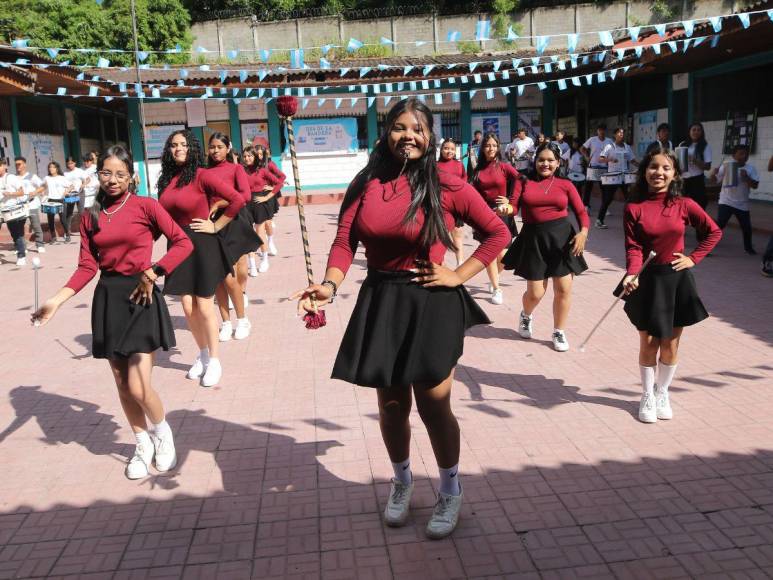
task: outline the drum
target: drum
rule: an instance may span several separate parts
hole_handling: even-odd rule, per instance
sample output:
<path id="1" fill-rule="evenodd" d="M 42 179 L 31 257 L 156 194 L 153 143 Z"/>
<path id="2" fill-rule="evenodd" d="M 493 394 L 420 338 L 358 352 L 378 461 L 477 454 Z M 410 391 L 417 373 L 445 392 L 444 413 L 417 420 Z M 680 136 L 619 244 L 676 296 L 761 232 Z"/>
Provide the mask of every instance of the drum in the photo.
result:
<path id="1" fill-rule="evenodd" d="M 600 168 L 588 167 L 586 173 L 588 181 L 600 181 L 602 174 L 606 172 L 604 168 Z"/>
<path id="2" fill-rule="evenodd" d="M 64 197 L 64 202 L 67 203 L 76 203 L 79 201 L 80 197 L 79 195 L 68 195 Z"/>
<path id="3" fill-rule="evenodd" d="M 682 146 L 677 146 L 674 151 L 677 161 L 678 167 L 682 173 L 689 171 L 689 151 L 688 147 Z"/>
<path id="4" fill-rule="evenodd" d="M 571 181 L 578 182 L 584 182 L 586 178 L 584 174 L 580 172 L 570 172 L 569 174 L 568 172 L 568 177 Z"/>
<path id="5" fill-rule="evenodd" d="M 635 184 L 637 180 L 637 174 L 639 174 L 635 171 L 628 171 L 624 173 L 624 182 L 626 185 Z"/>
<path id="6" fill-rule="evenodd" d="M 28 205 L 23 202 L 7 202 L 0 210 L 0 214 L 2 215 L 2 219 L 6 222 L 22 219 L 26 219 L 28 217 L 29 213 Z"/>
<path id="7" fill-rule="evenodd" d="M 527 158 L 523 158 L 521 159 L 515 159 L 515 168 L 519 171 L 528 171 L 532 162 Z"/>
<path id="8" fill-rule="evenodd" d="M 63 207 L 62 203 L 58 202 L 43 202 L 41 205 L 41 209 L 42 213 L 49 214 L 54 214 L 61 213 Z"/>
<path id="9" fill-rule="evenodd" d="M 722 186 L 729 187 L 736 187 L 739 182 L 739 165 L 737 161 L 733 160 L 728 160 L 723 163 L 723 175 Z"/>
<path id="10" fill-rule="evenodd" d="M 609 172 L 601 175 L 601 183 L 604 185 L 619 185 L 623 184 L 624 177 L 622 172 Z"/>

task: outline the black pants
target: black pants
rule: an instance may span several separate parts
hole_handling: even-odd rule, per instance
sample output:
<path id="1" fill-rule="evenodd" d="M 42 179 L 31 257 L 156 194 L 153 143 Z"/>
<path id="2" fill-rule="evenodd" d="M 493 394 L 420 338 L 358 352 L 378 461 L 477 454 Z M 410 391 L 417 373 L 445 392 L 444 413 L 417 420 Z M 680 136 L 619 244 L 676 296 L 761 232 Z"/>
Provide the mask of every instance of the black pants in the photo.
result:
<path id="1" fill-rule="evenodd" d="M 753 251 L 752 242 L 752 229 L 749 211 L 740 210 L 728 205 L 722 204 L 718 204 L 718 214 L 717 225 L 723 230 L 732 216 L 736 217 L 743 233 L 743 238 L 744 248 L 747 253 Z"/>
<path id="2" fill-rule="evenodd" d="M 25 228 L 26 218 L 24 218 L 6 222 L 15 246 L 18 258 L 26 257 L 26 241 L 24 236 Z"/>
<path id="3" fill-rule="evenodd" d="M 586 207 L 590 208 L 591 202 L 592 191 L 595 184 L 601 182 L 595 181 L 585 180 L 585 187 L 583 191 L 583 203 Z"/>
<path id="4" fill-rule="evenodd" d="M 61 223 L 66 237 L 70 237 L 70 225 L 76 203 L 72 202 L 73 203 L 63 203 L 63 213 L 59 214 Z M 51 238 L 53 241 L 57 236 L 55 226 L 55 216 L 58 214 L 46 214 Z"/>
<path id="5" fill-rule="evenodd" d="M 627 185 L 623 184 L 616 185 L 601 185 L 602 195 L 602 201 L 598 216 L 598 220 L 603 224 L 609 207 L 614 200 L 615 194 L 619 188 L 622 190 L 625 199 L 627 196 Z"/>
<path id="6" fill-rule="evenodd" d="M 706 192 L 705 179 L 703 175 L 700 175 L 684 179 L 684 195 L 692 199 L 702 207 L 704 211 L 708 204 L 708 198 Z"/>
<path id="7" fill-rule="evenodd" d="M 766 263 L 769 262 L 773 262 L 773 235 L 771 235 L 768 241 L 763 257 L 762 261 Z"/>

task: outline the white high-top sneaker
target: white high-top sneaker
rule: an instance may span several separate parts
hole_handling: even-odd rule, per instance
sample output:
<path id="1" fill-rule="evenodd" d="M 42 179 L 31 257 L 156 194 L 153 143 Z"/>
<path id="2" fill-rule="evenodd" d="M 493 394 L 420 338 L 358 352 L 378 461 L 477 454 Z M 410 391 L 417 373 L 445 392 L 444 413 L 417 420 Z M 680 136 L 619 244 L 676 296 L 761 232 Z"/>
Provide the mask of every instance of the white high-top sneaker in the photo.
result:
<path id="1" fill-rule="evenodd" d="M 144 443 L 137 442 L 133 456 L 129 461 L 126 467 L 125 472 L 126 477 L 131 480 L 140 479 L 149 475 L 149 467 L 154 459 L 154 447 L 152 442 Z"/>
<path id="2" fill-rule="evenodd" d="M 426 527 L 426 535 L 431 539 L 441 539 L 446 537 L 453 532 L 458 522 L 463 498 L 463 491 L 459 496 L 450 495 L 439 492 L 433 513 Z"/>
<path id="3" fill-rule="evenodd" d="M 384 519 L 387 526 L 394 527 L 399 527 L 404 525 L 409 514 L 410 502 L 414 486 L 413 481 L 409 484 L 405 484 L 394 478 L 391 480 L 390 493 L 384 513 Z"/>
<path id="4" fill-rule="evenodd" d="M 225 342 L 230 341 L 232 337 L 233 331 L 232 323 L 229 321 L 224 321 L 221 326 L 219 333 L 219 342 Z"/>

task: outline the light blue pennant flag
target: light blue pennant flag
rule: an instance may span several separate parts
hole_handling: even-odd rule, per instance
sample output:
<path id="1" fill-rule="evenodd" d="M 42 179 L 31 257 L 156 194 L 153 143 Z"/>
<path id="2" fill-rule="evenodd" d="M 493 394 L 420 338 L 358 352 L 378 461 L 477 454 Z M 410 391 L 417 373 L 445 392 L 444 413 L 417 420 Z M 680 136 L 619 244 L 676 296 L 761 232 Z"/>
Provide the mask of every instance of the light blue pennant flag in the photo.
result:
<path id="1" fill-rule="evenodd" d="M 634 42 L 638 42 L 638 40 L 641 28 L 640 26 L 633 26 L 628 28 L 628 32 L 632 41 Z"/>
<path id="2" fill-rule="evenodd" d="M 486 96 L 488 100 L 493 100 L 494 98 L 494 89 L 492 88 L 488 88 L 484 91 L 486 91 Z"/>
<path id="3" fill-rule="evenodd" d="M 321 47 L 321 50 L 322 54 L 326 56 L 331 49 L 332 49 L 332 45 L 330 44 L 326 44 Z"/>
<path id="4" fill-rule="evenodd" d="M 694 29 L 694 22 L 693 20 L 689 20 L 687 21 L 683 21 L 682 24 L 686 36 L 690 37 L 693 35 Z"/>
<path id="5" fill-rule="evenodd" d="M 118 84 L 118 88 L 119 92 L 126 93 L 127 89 L 127 86 L 125 82 L 119 82 Z"/>
<path id="6" fill-rule="evenodd" d="M 692 39 L 688 39 L 683 42 L 683 47 L 682 52 L 685 53 L 686 53 L 690 46 L 691 40 Z"/>
<path id="7" fill-rule="evenodd" d="M 656 24 L 654 27 L 657 33 L 661 38 L 665 37 L 666 31 L 666 24 Z"/>
<path id="8" fill-rule="evenodd" d="M 384 106 L 388 105 L 390 101 L 391 101 L 393 97 L 390 95 L 391 96 L 387 96 L 383 97 L 383 100 Z"/>
<path id="9" fill-rule="evenodd" d="M 673 52 L 671 53 L 676 53 L 678 49 L 677 44 L 675 41 L 668 41 L 667 44 L 670 49 Z"/>
<path id="10" fill-rule="evenodd" d="M 715 33 L 719 33 L 722 30 L 723 20 L 721 16 L 714 16 L 709 18 L 709 21 L 711 24 Z"/>
<path id="11" fill-rule="evenodd" d="M 350 38 L 350 39 L 347 45 L 347 51 L 349 52 L 353 52 L 362 48 L 363 44 L 362 42 L 354 38 Z"/>
<path id="12" fill-rule="evenodd" d="M 519 67 L 517 70 L 518 75 L 521 76 L 525 76 L 525 70 L 523 67 Z"/>
<path id="13" fill-rule="evenodd" d="M 237 58 L 239 53 L 239 51 L 237 50 L 229 50 L 227 53 L 227 58 L 231 59 L 232 60 Z"/>
<path id="14" fill-rule="evenodd" d="M 589 86 L 593 84 L 593 74 L 587 74 L 589 75 L 585 75 L 586 82 Z"/>
<path id="15" fill-rule="evenodd" d="M 57 48 L 48 48 L 46 49 L 50 58 L 53 59 L 57 57 L 59 53 L 59 49 Z"/>
<path id="16" fill-rule="evenodd" d="M 425 65 L 423 69 L 423 75 L 426 76 L 435 68 L 435 65 Z"/>
<path id="17" fill-rule="evenodd" d="M 359 70 L 359 74 L 360 78 L 362 78 L 366 76 L 372 69 L 371 67 L 361 67 Z"/>
<path id="18" fill-rule="evenodd" d="M 490 82 L 494 82 L 496 79 L 496 74 L 493 72 L 489 72 L 487 75 L 487 77 Z"/>
<path id="19" fill-rule="evenodd" d="M 439 79 L 435 79 L 434 81 L 433 79 L 433 87 L 439 89 L 441 86 L 441 82 Z"/>
<path id="20" fill-rule="evenodd" d="M 541 60 L 540 57 L 532 57 L 531 60 L 533 66 L 535 66 L 539 65 Z"/>
<path id="21" fill-rule="evenodd" d="M 641 46 L 636 46 L 634 49 L 635 54 L 637 58 L 640 58 L 642 54 L 643 50 L 643 47 Z"/>
<path id="22" fill-rule="evenodd" d="M 601 44 L 605 46 L 614 46 L 614 41 L 612 35 L 610 31 L 599 31 L 598 33 Z"/>
<path id="23" fill-rule="evenodd" d="M 498 61 L 493 61 L 493 70 L 498 72 L 501 66 L 502 62 L 501 60 L 496 60 Z"/>
<path id="24" fill-rule="evenodd" d="M 339 71 L 339 75 L 340 77 L 344 77 L 350 70 L 349 68 L 341 68 Z"/>
<path id="25" fill-rule="evenodd" d="M 466 75 L 462 75 L 460 78 L 461 83 L 463 84 L 467 84 L 469 80 L 467 76 Z"/>
<path id="26" fill-rule="evenodd" d="M 517 92 L 518 96 L 522 96 L 524 94 L 525 86 L 526 85 L 518 85 L 517 90 Z"/>
<path id="27" fill-rule="evenodd" d="M 452 98 L 452 102 L 457 103 L 461 102 L 460 101 L 460 93 L 458 92 L 453 92 L 455 93 L 451 93 Z"/>
<path id="28" fill-rule="evenodd" d="M 508 29 L 507 36 L 507 40 L 512 42 L 513 41 L 517 40 L 519 37 L 517 33 L 514 30 L 512 26 L 509 26 Z"/>
<path id="29" fill-rule="evenodd" d="M 479 20 L 476 24 L 476 32 L 475 39 L 478 41 L 484 41 L 489 39 L 490 29 L 490 20 Z"/>
<path id="30" fill-rule="evenodd" d="M 85 73 L 81 72 L 76 76 L 76 80 L 84 80 L 85 78 Z"/>
<path id="31" fill-rule="evenodd" d="M 175 82 L 177 82 L 177 86 L 185 86 L 185 82 L 181 79 L 179 79 Z"/>
<path id="32" fill-rule="evenodd" d="M 160 90 L 157 88 L 152 88 L 151 91 L 151 96 L 154 98 L 160 98 Z"/>
<path id="33" fill-rule="evenodd" d="M 392 45 L 396 44 L 390 39 L 382 36 L 380 40 L 380 43 L 383 45 Z"/>
<path id="34" fill-rule="evenodd" d="M 618 71 L 617 69 L 613 69 L 609 71 L 609 74 L 610 80 L 615 80 Z"/>
<path id="35" fill-rule="evenodd" d="M 501 93 L 506 96 L 510 94 L 511 91 L 509 87 L 502 87 L 501 89 Z"/>
<path id="36" fill-rule="evenodd" d="M 359 98 L 351 98 L 350 101 L 350 108 L 352 108 L 356 106 L 358 99 Z"/>
<path id="37" fill-rule="evenodd" d="M 541 81 L 537 83 L 537 85 L 540 91 L 542 91 L 546 89 L 547 88 L 547 84 L 545 82 Z"/>
<path id="38" fill-rule="evenodd" d="M 268 62 L 268 61 L 270 57 L 270 50 L 266 49 L 261 49 L 259 52 L 261 60 L 264 62 Z"/>
<path id="39" fill-rule="evenodd" d="M 67 90 L 66 87 L 58 87 L 57 90 L 57 96 L 62 96 L 66 95 Z"/>
<path id="40" fill-rule="evenodd" d="M 11 46 L 14 48 L 25 48 L 27 47 L 29 43 L 29 39 L 16 39 L 12 41 Z"/>
<path id="41" fill-rule="evenodd" d="M 414 68 L 414 66 L 410 65 L 406 65 L 408 66 L 404 66 L 403 71 L 404 76 L 407 76 Z"/>
<path id="42" fill-rule="evenodd" d="M 659 44 L 653 44 L 652 47 L 653 52 L 657 55 L 660 55 L 661 53 L 661 45 Z"/>
<path id="43" fill-rule="evenodd" d="M 249 97 L 253 91 L 253 90 L 254 89 L 249 87 L 245 89 L 245 97 Z"/>
<path id="44" fill-rule="evenodd" d="M 414 45 L 418 47 L 423 46 L 427 44 L 427 41 L 416 41 Z"/>
<path id="45" fill-rule="evenodd" d="M 537 36 L 536 43 L 536 50 L 538 54 L 542 55 L 550 42 L 550 36 Z"/>
<path id="46" fill-rule="evenodd" d="M 461 36 L 460 32 L 455 30 L 453 30 L 448 32 L 447 37 L 447 42 L 455 42 L 459 40 Z"/>
<path id="47" fill-rule="evenodd" d="M 98 59 L 97 63 L 97 67 L 100 68 L 108 68 L 111 62 L 107 59 L 102 57 Z"/>
<path id="48" fill-rule="evenodd" d="M 304 49 L 295 49 L 290 51 L 290 67 L 294 69 L 304 69 Z"/>
<path id="49" fill-rule="evenodd" d="M 749 28 L 750 24 L 750 15 L 747 13 L 739 13 L 737 15 L 744 29 L 745 29 Z"/>
<path id="50" fill-rule="evenodd" d="M 425 79 L 421 81 L 421 85 L 422 89 L 427 90 L 429 89 L 429 81 Z"/>
<path id="51" fill-rule="evenodd" d="M 703 43 L 706 39 L 706 38 L 707 37 L 703 36 L 702 37 L 698 37 L 694 39 L 693 38 L 692 45 L 694 49 L 696 47 Z"/>
<path id="52" fill-rule="evenodd" d="M 768 11 L 767 9 L 767 15 L 768 15 L 770 20 L 773 21 L 773 9 L 769 9 Z"/>
<path id="53" fill-rule="evenodd" d="M 271 91 L 271 95 L 273 98 L 277 98 L 279 95 L 279 89 L 277 88 L 272 88 Z"/>
<path id="54" fill-rule="evenodd" d="M 552 73 L 552 65 L 550 62 L 546 62 L 543 66 L 545 74 L 546 73 Z"/>
<path id="55" fill-rule="evenodd" d="M 470 99 L 473 99 L 475 95 L 479 91 L 475 90 L 471 90 L 469 91 Z"/>
<path id="56" fill-rule="evenodd" d="M 258 71 L 258 75 L 259 81 L 263 81 L 268 75 L 268 71 L 265 69 L 261 69 Z"/>
<path id="57" fill-rule="evenodd" d="M 187 79 L 189 75 L 189 71 L 186 69 L 183 68 L 179 70 L 179 74 L 180 78 L 185 79 Z"/>
<path id="58" fill-rule="evenodd" d="M 720 35 L 718 34 L 714 34 L 716 35 L 713 35 L 710 46 L 712 47 L 710 48 L 716 48 L 716 47 L 718 44 L 720 39 Z"/>
<path id="59" fill-rule="evenodd" d="M 510 77 L 510 71 L 508 70 L 503 70 L 501 74 L 502 79 L 504 80 L 508 80 Z"/>
<path id="60" fill-rule="evenodd" d="M 308 106 L 310 100 L 307 98 L 303 99 L 302 98 L 301 106 L 304 111 Z"/>
<path id="61" fill-rule="evenodd" d="M 578 87 L 581 86 L 581 82 L 579 77 L 572 77 L 571 80 L 573 85 Z"/>
<path id="62" fill-rule="evenodd" d="M 321 56 L 319 63 L 321 69 L 329 69 L 331 68 L 331 64 L 326 58 L 322 57 Z"/>
<path id="63" fill-rule="evenodd" d="M 563 79 L 559 79 L 557 82 L 560 91 L 561 90 L 565 90 L 567 89 L 567 85 L 565 80 Z"/>
<path id="64" fill-rule="evenodd" d="M 434 96 L 434 101 L 436 105 L 442 105 L 443 103 L 443 95 L 440 93 L 436 93 L 432 96 Z"/>
<path id="65" fill-rule="evenodd" d="M 343 99 L 341 98 L 336 98 L 334 102 L 335 108 L 335 109 L 339 109 L 342 103 Z"/>
<path id="66" fill-rule="evenodd" d="M 474 82 L 479 85 L 482 81 L 481 75 L 477 73 L 473 75 Z"/>
<path id="67" fill-rule="evenodd" d="M 221 70 L 219 73 L 220 82 L 223 83 L 224 83 L 228 75 L 228 71 L 226 70 Z"/>
<path id="68" fill-rule="evenodd" d="M 240 82 L 244 83 L 248 77 L 248 74 L 246 70 L 240 70 L 239 72 L 239 76 Z"/>
<path id="69" fill-rule="evenodd" d="M 381 87 L 379 84 L 375 84 L 374 86 L 373 84 L 373 90 L 374 94 L 380 94 L 381 92 Z"/>
<path id="70" fill-rule="evenodd" d="M 602 83 L 606 81 L 606 75 L 604 71 L 600 71 L 602 72 L 597 73 L 597 82 Z"/>
<path id="71" fill-rule="evenodd" d="M 571 68 L 575 69 L 578 65 L 578 55 L 576 54 L 570 54 L 570 60 Z"/>
<path id="72" fill-rule="evenodd" d="M 570 34 L 567 34 L 567 49 L 569 53 L 573 53 L 576 50 L 578 42 L 578 34 L 574 33 Z"/>
<path id="73" fill-rule="evenodd" d="M 198 46 L 196 49 L 196 52 L 201 53 L 206 53 L 210 51 L 206 48 L 202 46 Z"/>
<path id="74" fill-rule="evenodd" d="M 618 60 L 623 60 L 623 59 L 625 56 L 625 52 L 626 52 L 625 48 L 620 48 L 616 49 L 616 52 Z"/>
<path id="75" fill-rule="evenodd" d="M 238 95 L 239 91 L 240 90 L 236 88 L 232 88 L 231 94 L 232 92 L 232 97 L 236 97 Z"/>
<path id="76" fill-rule="evenodd" d="M 531 66 L 530 69 L 532 74 L 538 74 L 538 67 L 536 66 Z"/>
<path id="77" fill-rule="evenodd" d="M 469 70 L 472 73 L 477 68 L 480 63 L 476 61 L 477 62 L 471 62 L 468 64 Z"/>
<path id="78" fill-rule="evenodd" d="M 599 62 L 603 62 L 606 56 L 607 52 L 607 50 L 604 50 L 597 54 L 597 58 L 595 59 Z"/>
<path id="79" fill-rule="evenodd" d="M 518 58 L 514 58 L 513 60 L 512 58 L 512 67 L 513 69 L 517 69 L 519 67 L 522 60 L 523 59 Z"/>

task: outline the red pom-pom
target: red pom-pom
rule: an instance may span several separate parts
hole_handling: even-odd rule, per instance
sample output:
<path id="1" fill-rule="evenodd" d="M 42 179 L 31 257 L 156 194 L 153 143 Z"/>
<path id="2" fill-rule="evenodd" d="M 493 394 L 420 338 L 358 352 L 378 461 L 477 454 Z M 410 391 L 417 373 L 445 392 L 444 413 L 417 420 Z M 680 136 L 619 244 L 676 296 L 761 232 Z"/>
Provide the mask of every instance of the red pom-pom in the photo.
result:
<path id="1" fill-rule="evenodd" d="M 309 312 L 304 315 L 303 319 L 305 323 L 307 329 L 317 329 L 326 326 L 326 316 L 324 310 L 317 310 L 317 313 Z"/>
<path id="2" fill-rule="evenodd" d="M 290 117 L 294 116 L 298 108 L 298 102 L 296 98 L 292 96 L 286 95 L 277 98 L 276 103 L 278 114 L 283 117 Z"/>

